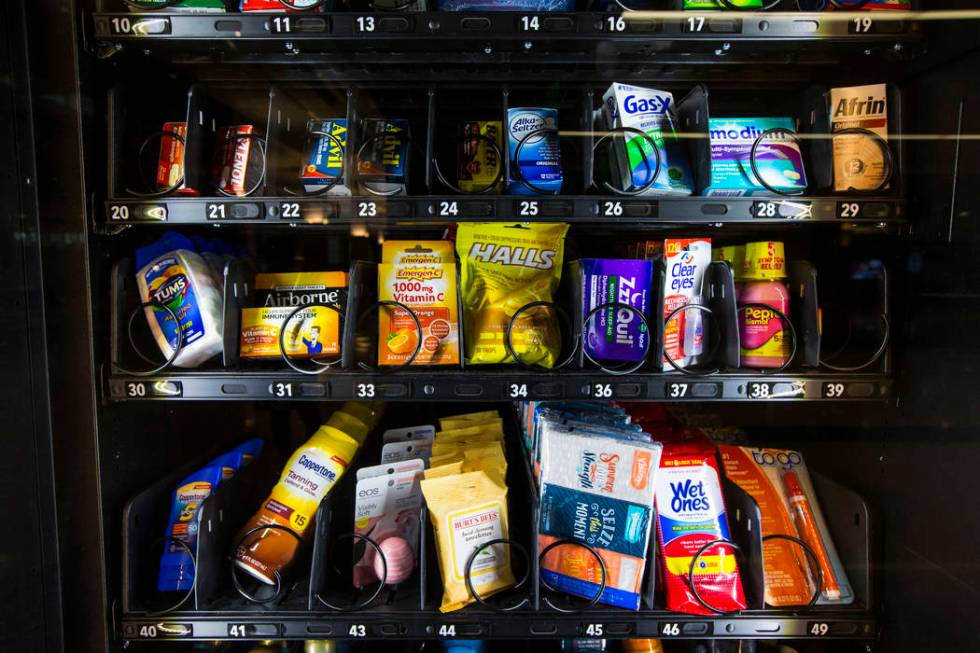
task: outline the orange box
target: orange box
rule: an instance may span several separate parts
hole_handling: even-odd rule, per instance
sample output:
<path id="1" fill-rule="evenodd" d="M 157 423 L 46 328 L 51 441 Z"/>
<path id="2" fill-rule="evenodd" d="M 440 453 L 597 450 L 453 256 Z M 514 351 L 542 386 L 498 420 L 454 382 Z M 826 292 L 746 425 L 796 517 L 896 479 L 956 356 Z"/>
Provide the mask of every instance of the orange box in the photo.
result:
<path id="1" fill-rule="evenodd" d="M 411 365 L 450 365 L 459 363 L 459 326 L 456 269 L 453 245 L 450 241 L 386 241 L 383 246 L 382 261 L 378 268 L 378 296 L 380 301 L 396 301 L 408 307 L 412 313 L 401 308 L 387 306 L 379 309 L 379 332 L 378 359 L 379 365 L 403 365 L 418 348 L 418 352 Z M 412 314 L 418 319 L 422 341 L 419 347 L 419 331 Z"/>

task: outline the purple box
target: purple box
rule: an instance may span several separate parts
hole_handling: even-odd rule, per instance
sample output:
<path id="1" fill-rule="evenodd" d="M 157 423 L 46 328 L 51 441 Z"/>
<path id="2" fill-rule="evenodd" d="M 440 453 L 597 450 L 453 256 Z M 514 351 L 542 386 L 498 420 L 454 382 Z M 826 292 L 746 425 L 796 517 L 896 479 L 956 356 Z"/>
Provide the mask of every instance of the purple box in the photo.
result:
<path id="1" fill-rule="evenodd" d="M 637 312 L 649 321 L 650 315 L 650 295 L 652 288 L 653 262 L 649 260 L 619 259 L 581 259 L 582 276 L 583 319 L 596 307 L 613 302 L 619 304 L 599 310 L 585 325 L 585 352 L 591 358 L 599 361 L 608 360 L 638 362 L 644 358 L 650 348 L 650 334 Z M 625 305 L 633 307 L 636 311 L 629 310 Z"/>

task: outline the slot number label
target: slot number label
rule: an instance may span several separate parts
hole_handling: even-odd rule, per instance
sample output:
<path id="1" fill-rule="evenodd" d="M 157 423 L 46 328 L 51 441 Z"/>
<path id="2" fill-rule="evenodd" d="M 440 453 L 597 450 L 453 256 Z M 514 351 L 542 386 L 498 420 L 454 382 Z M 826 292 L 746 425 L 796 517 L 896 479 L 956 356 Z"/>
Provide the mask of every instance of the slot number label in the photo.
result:
<path id="1" fill-rule="evenodd" d="M 355 19 L 356 32 L 361 33 L 373 33 L 376 29 L 375 17 L 371 16 L 357 16 Z"/>
<path id="2" fill-rule="evenodd" d="M 845 383 L 835 382 L 830 382 L 822 384 L 822 397 L 830 399 L 837 399 L 844 398 L 847 393 L 847 387 Z"/>
<path id="3" fill-rule="evenodd" d="M 751 382 L 746 384 L 746 396 L 750 399 L 766 400 L 774 397 L 775 391 L 775 385 L 771 383 L 759 382 Z"/>
<path id="4" fill-rule="evenodd" d="M 705 31 L 706 23 L 706 17 L 702 15 L 693 15 L 687 17 L 682 23 L 682 32 L 687 33 L 700 33 Z"/>
<path id="5" fill-rule="evenodd" d="M 268 388 L 270 395 L 277 398 L 290 398 L 294 396 L 293 384 L 291 383 L 274 382 L 270 384 Z"/>
<path id="6" fill-rule="evenodd" d="M 678 637 L 681 633 L 681 628 L 679 623 L 674 622 L 660 623 L 660 637 Z"/>
<path id="7" fill-rule="evenodd" d="M 843 219 L 852 219 L 861 217 L 861 204 L 858 202 L 838 202 L 837 209 L 837 217 Z"/>
<path id="8" fill-rule="evenodd" d="M 875 28 L 876 26 L 873 19 L 869 16 L 859 16 L 852 19 L 849 23 L 849 34 L 870 34 L 875 32 Z"/>
<path id="9" fill-rule="evenodd" d="M 269 24 L 271 32 L 276 33 L 292 33 L 292 26 L 290 16 L 278 16 L 271 19 L 270 24 Z"/>
<path id="10" fill-rule="evenodd" d="M 684 399 L 689 398 L 690 384 L 686 383 L 671 382 L 666 384 L 665 393 L 666 397 L 670 399 Z"/>
<path id="11" fill-rule="evenodd" d="M 539 17 L 535 15 L 523 15 L 525 16 L 520 16 L 519 25 L 520 30 L 524 32 L 538 32 L 541 28 L 541 21 Z"/>
<path id="12" fill-rule="evenodd" d="M 115 205 L 110 207 L 110 220 L 115 222 L 124 221 L 128 221 L 130 217 L 130 208 L 125 205 Z"/>
<path id="13" fill-rule="evenodd" d="M 830 627 L 828 623 L 824 622 L 813 622 L 807 625 L 807 634 L 814 637 L 823 637 L 828 635 L 830 631 Z"/>
<path id="14" fill-rule="evenodd" d="M 163 18 L 156 18 L 136 19 L 128 17 L 113 17 L 108 22 L 110 33 L 117 36 L 147 36 L 151 34 L 169 34 L 171 30 L 169 19 Z"/>
<path id="15" fill-rule="evenodd" d="M 356 217 L 369 218 L 380 216 L 382 210 L 378 203 L 373 201 L 360 201 L 356 203 L 355 210 Z"/>
<path id="16" fill-rule="evenodd" d="M 193 636 L 193 627 L 191 624 L 179 623 L 160 623 L 156 624 L 144 624 L 139 626 L 136 632 L 137 636 L 141 639 L 165 639 L 191 637 Z"/>
<path id="17" fill-rule="evenodd" d="M 518 212 L 520 216 L 527 217 L 533 217 L 539 215 L 540 210 L 538 201 L 534 200 L 526 200 L 518 202 Z"/>
<path id="18" fill-rule="evenodd" d="M 206 203 L 206 216 L 208 220 L 223 220 L 228 218 L 229 212 L 226 204 L 210 203 Z"/>
<path id="19" fill-rule="evenodd" d="M 358 398 L 374 398 L 376 395 L 376 386 L 372 383 L 360 383 L 355 385 L 355 396 Z"/>

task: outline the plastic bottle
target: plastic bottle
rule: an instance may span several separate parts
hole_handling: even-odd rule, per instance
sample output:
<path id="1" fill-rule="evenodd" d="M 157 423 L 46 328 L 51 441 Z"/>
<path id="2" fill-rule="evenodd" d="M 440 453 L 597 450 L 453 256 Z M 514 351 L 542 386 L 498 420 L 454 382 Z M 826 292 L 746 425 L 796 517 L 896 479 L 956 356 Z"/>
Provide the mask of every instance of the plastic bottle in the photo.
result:
<path id="1" fill-rule="evenodd" d="M 242 534 L 257 527 L 273 524 L 284 526 L 303 538 L 309 531 L 320 503 L 347 468 L 358 447 L 358 441 L 333 426 L 323 425 L 300 447 L 295 451 L 284 468 L 278 483 L 260 509 L 243 527 Z M 236 565 L 263 583 L 276 585 L 276 574 L 283 572 L 292 562 L 300 543 L 293 535 L 280 529 L 267 529 L 254 534 L 238 547 L 235 556 Z"/>
<path id="2" fill-rule="evenodd" d="M 745 256 L 742 276 L 743 286 L 738 298 L 739 314 L 739 328 L 741 348 L 741 363 L 744 368 L 779 368 L 785 364 L 790 354 L 790 343 L 787 337 L 783 319 L 776 313 L 766 309 L 762 305 L 776 309 L 788 317 L 790 309 L 790 294 L 785 282 L 785 261 L 783 242 L 765 241 L 749 243 L 745 246 Z"/>
<path id="3" fill-rule="evenodd" d="M 154 306 L 145 307 L 144 311 L 154 338 L 164 356 L 170 358 L 178 342 L 178 327 L 183 331 L 183 344 L 173 363 L 177 367 L 193 368 L 222 352 L 223 346 L 223 301 L 220 282 L 211 267 L 197 251 L 191 240 L 175 232 L 168 232 L 153 244 L 137 249 L 135 257 L 138 284 L 141 302 L 151 302 L 168 307 L 170 311 Z M 175 325 L 173 315 L 178 318 Z"/>

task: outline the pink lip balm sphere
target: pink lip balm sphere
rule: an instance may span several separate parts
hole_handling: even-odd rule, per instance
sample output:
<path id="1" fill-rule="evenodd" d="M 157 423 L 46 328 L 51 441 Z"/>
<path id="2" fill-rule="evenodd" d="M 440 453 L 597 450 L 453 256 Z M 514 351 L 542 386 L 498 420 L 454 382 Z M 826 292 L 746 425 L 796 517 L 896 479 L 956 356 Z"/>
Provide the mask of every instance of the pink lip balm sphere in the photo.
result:
<path id="1" fill-rule="evenodd" d="M 387 585 L 396 585 L 408 579 L 411 575 L 415 566 L 415 558 L 411 546 L 403 537 L 391 536 L 380 542 L 379 547 L 384 557 L 376 555 L 374 559 L 374 571 L 379 579 L 384 579 Z M 384 576 L 384 562 L 387 562 L 387 577 Z"/>

